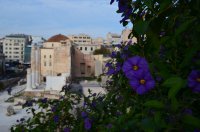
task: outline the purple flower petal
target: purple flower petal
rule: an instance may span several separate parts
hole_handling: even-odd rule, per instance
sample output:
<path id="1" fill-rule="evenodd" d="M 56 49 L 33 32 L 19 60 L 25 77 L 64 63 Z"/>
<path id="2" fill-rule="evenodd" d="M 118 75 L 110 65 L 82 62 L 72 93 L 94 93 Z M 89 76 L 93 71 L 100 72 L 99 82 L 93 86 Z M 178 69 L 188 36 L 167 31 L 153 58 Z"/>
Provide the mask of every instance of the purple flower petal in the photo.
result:
<path id="1" fill-rule="evenodd" d="M 139 85 L 141 86 L 137 87 L 136 92 L 137 94 L 141 95 L 145 93 L 146 91 L 146 89 L 144 85 Z"/>
<path id="2" fill-rule="evenodd" d="M 138 80 L 139 79 L 132 79 L 134 80 L 130 80 L 130 82 L 129 82 L 131 87 L 135 90 L 136 90 L 136 88 L 140 86 L 140 84 Z"/>
<path id="3" fill-rule="evenodd" d="M 91 125 L 91 120 L 88 118 L 87 117 L 84 121 L 84 126 L 86 130 L 87 130 L 91 129 L 92 123 Z"/>

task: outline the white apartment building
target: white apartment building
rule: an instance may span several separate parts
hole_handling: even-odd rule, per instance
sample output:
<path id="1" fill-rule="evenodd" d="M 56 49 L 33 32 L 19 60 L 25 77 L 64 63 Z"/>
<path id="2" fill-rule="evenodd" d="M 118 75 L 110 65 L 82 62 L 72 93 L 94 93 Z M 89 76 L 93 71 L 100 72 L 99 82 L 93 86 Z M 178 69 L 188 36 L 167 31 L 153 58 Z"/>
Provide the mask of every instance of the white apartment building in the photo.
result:
<path id="1" fill-rule="evenodd" d="M 92 44 L 92 38 L 88 35 L 84 34 L 80 34 L 78 35 L 68 35 L 67 37 L 71 40 L 72 40 L 73 43 L 78 44 Z"/>
<path id="2" fill-rule="evenodd" d="M 100 37 L 92 39 L 92 44 L 96 44 L 103 45 L 104 43 L 104 39 Z"/>
<path id="3" fill-rule="evenodd" d="M 106 43 L 109 44 L 115 45 L 116 44 L 120 44 L 121 42 L 121 36 L 115 33 L 114 33 L 108 32 L 110 33 L 107 33 L 106 39 Z"/>
<path id="4" fill-rule="evenodd" d="M 24 61 L 24 51 L 25 47 L 29 42 L 29 36 L 22 34 L 10 34 L 12 35 L 7 35 L 3 40 L 3 52 L 5 56 L 6 61 L 19 61 L 21 63 L 25 62 Z"/>
<path id="5" fill-rule="evenodd" d="M 85 45 L 81 44 L 74 44 L 78 50 L 79 49 L 83 54 L 93 54 L 93 53 L 96 49 L 100 49 L 101 45 L 97 44 L 83 44 Z"/>

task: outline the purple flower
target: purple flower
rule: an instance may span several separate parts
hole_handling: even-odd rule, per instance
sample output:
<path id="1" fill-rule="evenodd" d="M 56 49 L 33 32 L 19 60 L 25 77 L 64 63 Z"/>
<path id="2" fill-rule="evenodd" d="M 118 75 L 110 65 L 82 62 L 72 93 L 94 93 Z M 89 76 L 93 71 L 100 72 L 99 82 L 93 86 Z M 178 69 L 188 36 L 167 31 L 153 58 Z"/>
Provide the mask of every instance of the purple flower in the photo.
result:
<path id="1" fill-rule="evenodd" d="M 109 75 L 111 75 L 115 73 L 115 69 L 111 68 L 110 67 L 106 74 Z"/>
<path id="2" fill-rule="evenodd" d="M 107 127 L 109 129 L 113 128 L 112 127 L 112 124 L 108 124 Z"/>
<path id="3" fill-rule="evenodd" d="M 136 56 L 132 57 L 126 60 L 124 63 L 122 67 L 123 72 L 125 73 L 126 77 L 130 79 L 141 74 L 141 72 L 146 71 L 147 73 L 148 69 L 148 65 L 147 61 L 143 58 L 139 56 Z"/>
<path id="4" fill-rule="evenodd" d="M 121 69 L 121 63 L 118 62 L 118 64 L 117 62 L 115 67 L 113 66 L 109 67 L 109 68 L 106 74 L 109 75 L 115 74 L 119 72 Z"/>
<path id="5" fill-rule="evenodd" d="M 66 127 L 66 129 L 65 127 L 63 131 L 66 132 L 70 132 L 70 129 Z"/>
<path id="6" fill-rule="evenodd" d="M 187 109 L 184 109 L 183 113 L 188 115 L 192 115 L 192 113 L 193 113 L 191 109 L 185 108 Z"/>
<path id="7" fill-rule="evenodd" d="M 94 93 L 93 92 L 92 96 L 96 96 L 98 94 Z"/>
<path id="8" fill-rule="evenodd" d="M 87 117 L 87 113 L 83 111 L 82 113 L 81 111 L 81 114 L 82 118 L 86 118 Z"/>
<path id="9" fill-rule="evenodd" d="M 132 40 L 129 40 L 127 44 L 128 45 L 132 44 Z"/>
<path id="10" fill-rule="evenodd" d="M 121 44 L 117 44 L 116 46 L 115 44 L 115 47 L 120 48 L 122 48 L 122 45 Z"/>
<path id="11" fill-rule="evenodd" d="M 135 92 L 140 95 L 141 95 L 147 92 L 153 88 L 154 88 L 155 84 L 155 82 L 153 78 L 149 72 L 142 71 L 144 72 L 140 72 L 140 74 L 139 74 L 135 77 L 131 79 L 130 79 L 129 83 L 130 81 L 130 85 Z"/>
<path id="12" fill-rule="evenodd" d="M 87 117 L 84 121 L 84 126 L 86 130 L 87 130 L 91 129 L 92 123 L 91 125 L 91 120 L 88 118 Z"/>
<path id="13" fill-rule="evenodd" d="M 194 92 L 199 93 L 200 91 L 200 71 L 198 70 L 191 70 L 193 71 L 189 74 L 188 79 L 188 85 L 193 91 Z"/>
<path id="14" fill-rule="evenodd" d="M 55 112 L 57 107 L 55 106 L 54 105 L 51 109 L 52 112 Z"/>
<path id="15" fill-rule="evenodd" d="M 55 115 L 53 118 L 53 119 L 55 123 L 59 122 L 59 116 Z"/>
<path id="16" fill-rule="evenodd" d="M 45 98 L 41 100 L 42 103 L 46 103 L 47 102 L 47 98 Z"/>
<path id="17" fill-rule="evenodd" d="M 105 64 L 105 67 L 112 67 L 112 63 L 109 62 Z"/>
<path id="18" fill-rule="evenodd" d="M 110 57 L 112 58 L 116 58 L 117 56 L 117 52 L 113 51 L 113 53 L 112 51 Z"/>

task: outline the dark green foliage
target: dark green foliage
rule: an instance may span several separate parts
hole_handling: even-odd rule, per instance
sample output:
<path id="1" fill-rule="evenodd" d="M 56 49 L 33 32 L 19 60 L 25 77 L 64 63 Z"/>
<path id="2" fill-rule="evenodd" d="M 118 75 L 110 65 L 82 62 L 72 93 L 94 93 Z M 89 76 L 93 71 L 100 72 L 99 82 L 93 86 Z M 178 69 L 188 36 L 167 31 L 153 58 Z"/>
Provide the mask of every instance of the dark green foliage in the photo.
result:
<path id="1" fill-rule="evenodd" d="M 94 55 L 98 55 L 103 54 L 101 55 L 106 55 L 110 54 L 110 50 L 104 47 L 99 48 L 101 49 L 96 49 L 93 53 Z"/>

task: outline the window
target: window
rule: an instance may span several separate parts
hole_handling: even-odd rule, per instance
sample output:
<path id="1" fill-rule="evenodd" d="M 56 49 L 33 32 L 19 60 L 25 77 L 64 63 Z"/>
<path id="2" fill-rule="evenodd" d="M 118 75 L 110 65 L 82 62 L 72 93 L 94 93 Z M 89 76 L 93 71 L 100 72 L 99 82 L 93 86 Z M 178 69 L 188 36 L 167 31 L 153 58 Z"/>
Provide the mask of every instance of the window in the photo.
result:
<path id="1" fill-rule="evenodd" d="M 93 47 L 91 47 L 91 51 L 93 51 Z"/>
<path id="2" fill-rule="evenodd" d="M 90 74 L 91 74 L 91 66 L 87 66 L 87 73 Z"/>
<path id="3" fill-rule="evenodd" d="M 46 58 L 46 55 L 44 55 L 44 58 Z"/>
<path id="4" fill-rule="evenodd" d="M 54 44 L 52 44 L 52 47 L 54 47 Z"/>
<path id="5" fill-rule="evenodd" d="M 80 63 L 80 70 L 81 74 L 85 74 L 85 63 Z"/>
<path id="6" fill-rule="evenodd" d="M 82 47 L 80 47 L 80 50 L 82 50 Z"/>
<path id="7" fill-rule="evenodd" d="M 49 57 L 51 58 L 51 54 Z"/>
<path id="8" fill-rule="evenodd" d="M 85 47 L 85 51 L 87 51 L 87 47 Z"/>
<path id="9" fill-rule="evenodd" d="M 49 62 L 49 66 L 53 65 L 51 64 L 53 63 Z"/>
<path id="10" fill-rule="evenodd" d="M 19 46 L 19 43 L 14 43 L 14 46 Z"/>

